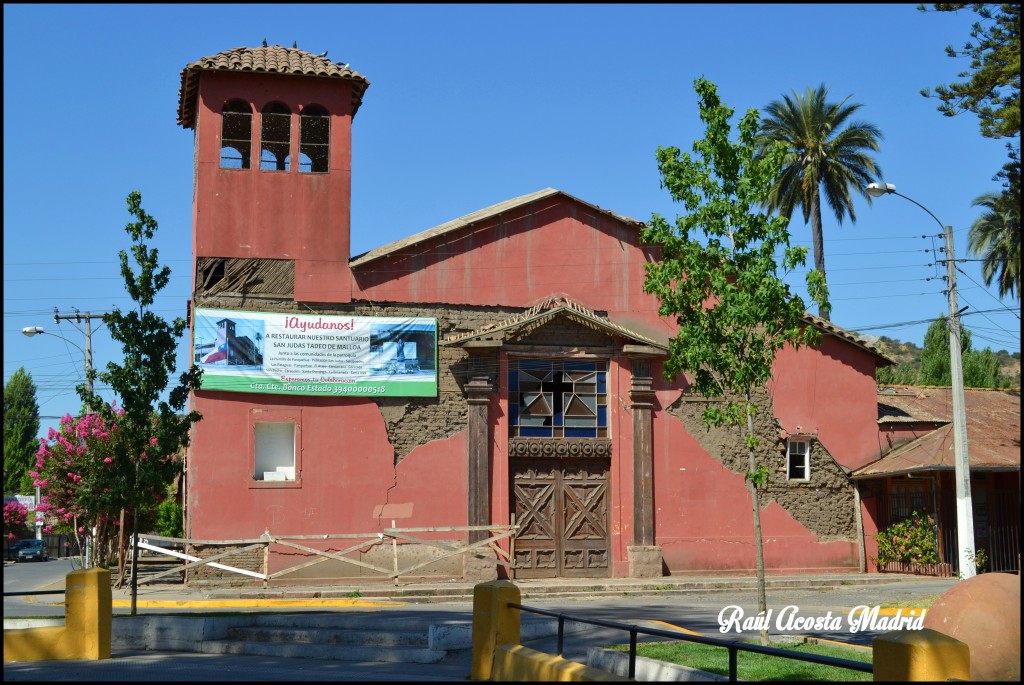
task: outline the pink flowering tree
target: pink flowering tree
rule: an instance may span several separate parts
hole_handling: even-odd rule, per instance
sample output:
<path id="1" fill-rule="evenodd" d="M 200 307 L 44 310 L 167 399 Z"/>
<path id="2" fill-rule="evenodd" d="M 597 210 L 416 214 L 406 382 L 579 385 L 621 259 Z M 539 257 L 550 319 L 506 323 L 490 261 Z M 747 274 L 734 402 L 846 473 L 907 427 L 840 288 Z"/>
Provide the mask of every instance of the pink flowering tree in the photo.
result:
<path id="1" fill-rule="evenodd" d="M 28 517 L 28 508 L 15 500 L 5 504 L 3 509 L 4 517 L 4 534 L 11 542 L 20 537 L 24 537 L 28 531 L 26 524 Z"/>
<path id="2" fill-rule="evenodd" d="M 68 415 L 61 419 L 59 430 L 50 429 L 47 438 L 42 439 L 36 458 L 36 468 L 31 474 L 42 495 L 39 509 L 54 525 L 56 530 L 73 536 L 84 551 L 86 538 L 91 538 L 95 565 L 107 567 L 117 559 L 117 541 L 122 509 L 130 517 L 138 503 L 138 516 L 151 521 L 168 485 L 182 468 L 178 456 L 151 457 L 144 448 L 139 455 L 146 465 L 136 470 L 124 445 L 125 431 L 119 423 L 125 412 L 115 406 L 109 406 L 104 413 L 86 414 L 76 419 Z M 154 448 L 159 441 L 155 434 L 146 442 Z"/>

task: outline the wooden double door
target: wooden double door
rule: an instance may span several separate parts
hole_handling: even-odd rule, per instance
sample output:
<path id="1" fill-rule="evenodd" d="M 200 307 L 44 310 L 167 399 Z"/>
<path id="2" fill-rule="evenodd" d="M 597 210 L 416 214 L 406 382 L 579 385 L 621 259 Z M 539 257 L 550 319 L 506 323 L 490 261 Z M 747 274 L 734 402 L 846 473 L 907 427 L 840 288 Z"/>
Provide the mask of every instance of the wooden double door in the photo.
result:
<path id="1" fill-rule="evenodd" d="M 609 502 L 609 474 L 610 460 L 605 458 L 531 458 L 510 460 L 511 502 L 518 527 L 514 541 L 515 578 L 579 577 L 610 577 Z"/>

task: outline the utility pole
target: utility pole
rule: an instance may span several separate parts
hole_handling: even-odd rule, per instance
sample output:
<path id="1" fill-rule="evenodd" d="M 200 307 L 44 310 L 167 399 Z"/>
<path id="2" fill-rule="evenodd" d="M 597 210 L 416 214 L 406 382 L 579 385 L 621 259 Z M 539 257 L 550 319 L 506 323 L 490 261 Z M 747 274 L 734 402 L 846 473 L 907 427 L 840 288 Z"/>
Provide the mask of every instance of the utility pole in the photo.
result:
<path id="1" fill-rule="evenodd" d="M 86 376 L 86 387 L 91 395 L 94 390 L 93 382 L 91 373 L 93 368 L 91 336 L 92 336 L 91 319 L 102 319 L 103 314 L 93 314 L 89 312 L 81 313 L 75 308 L 74 314 L 61 314 L 56 306 L 54 308 L 54 320 L 55 324 L 59 325 L 61 320 L 73 320 L 77 323 L 82 323 L 84 319 L 84 335 L 85 339 L 84 360 L 84 365 Z"/>
<path id="2" fill-rule="evenodd" d="M 976 553 L 973 520 L 973 512 L 968 449 L 960 327 L 956 285 L 956 263 L 954 251 L 952 227 L 944 224 L 927 208 L 915 200 L 896 191 L 896 186 L 891 183 L 870 183 L 864 191 L 875 198 L 891 193 L 901 197 L 920 207 L 935 220 L 943 230 L 946 257 L 945 261 L 947 268 L 948 299 L 953 421 L 954 453 L 954 475 L 955 485 L 959 574 L 961 579 L 969 579 L 976 575 L 975 557 Z"/>
<path id="3" fill-rule="evenodd" d="M 92 337 L 91 319 L 102 319 L 103 314 L 93 314 L 87 311 L 83 316 L 75 307 L 74 314 L 61 314 L 56 306 L 54 308 L 54 322 L 59 326 L 61 320 L 72 320 L 80 324 L 84 322 L 84 335 L 85 339 L 84 358 L 84 365 L 86 377 L 86 388 L 91 396 L 94 391 L 94 387 L 92 375 L 93 365 L 91 336 Z M 85 568 L 91 568 L 91 552 L 90 543 L 91 537 L 86 537 Z M 90 406 L 86 411 L 91 414 L 92 410 Z"/>
<path id="4" fill-rule="evenodd" d="M 962 362 L 961 333 L 956 285 L 956 268 L 952 226 L 944 226 L 949 308 L 949 331 L 951 363 L 953 424 L 955 466 L 955 486 L 960 577 L 964 579 L 976 576 L 974 541 L 973 511 L 968 455 L 964 383 Z"/>

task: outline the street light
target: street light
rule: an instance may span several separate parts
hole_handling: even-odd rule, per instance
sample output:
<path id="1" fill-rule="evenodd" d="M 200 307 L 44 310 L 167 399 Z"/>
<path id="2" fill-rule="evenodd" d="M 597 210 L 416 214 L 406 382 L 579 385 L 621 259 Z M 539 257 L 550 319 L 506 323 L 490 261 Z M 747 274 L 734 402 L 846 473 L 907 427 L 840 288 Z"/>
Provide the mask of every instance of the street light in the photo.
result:
<path id="1" fill-rule="evenodd" d="M 35 326 L 22 328 L 22 333 L 28 337 L 32 337 L 36 335 L 48 335 L 59 338 L 79 349 L 83 353 L 85 362 L 86 382 L 90 395 L 93 391 L 93 384 L 90 373 L 91 367 L 91 346 L 90 335 L 91 331 L 86 336 L 86 350 L 72 341 L 59 335 L 46 332 L 43 327 Z M 38 510 L 41 497 L 40 489 L 37 485 L 35 496 L 37 513 L 36 516 L 36 539 L 42 540 L 42 520 Z"/>
<path id="2" fill-rule="evenodd" d="M 93 392 L 93 381 L 91 377 L 92 364 L 91 341 L 91 329 L 87 326 L 85 336 L 86 344 L 86 348 L 84 349 L 72 341 L 62 336 L 45 331 L 43 327 L 37 326 L 26 327 L 22 329 L 22 333 L 29 337 L 41 334 L 59 338 L 79 349 L 84 354 L 84 365 L 86 377 L 86 386 L 91 395 Z"/>
<path id="3" fill-rule="evenodd" d="M 78 322 L 84 321 L 85 348 L 60 335 L 46 332 L 42 326 L 32 326 L 23 328 L 22 333 L 28 337 L 32 337 L 36 335 L 48 335 L 61 339 L 77 348 L 83 353 L 86 382 L 86 387 L 90 396 L 94 393 L 94 387 L 92 377 L 92 346 L 91 339 L 92 335 L 91 320 L 95 318 L 102 319 L 103 314 L 92 314 L 88 311 L 83 315 L 76 309 L 74 315 L 61 315 L 55 307 L 54 312 L 54 322 L 59 325 L 61 319 L 73 319 Z M 86 567 L 90 567 L 91 551 L 89 545 L 89 538 L 86 538 Z M 41 539 L 41 531 L 42 521 L 37 517 L 37 524 L 36 535 L 37 539 Z M 40 499 L 40 489 L 37 485 L 36 492 L 37 509 Z M 91 409 L 86 410 L 91 413 Z"/>
<path id="4" fill-rule="evenodd" d="M 950 353 L 951 359 L 955 484 L 958 542 L 958 553 L 960 576 L 965 579 L 975 576 L 973 510 L 970 483 L 961 341 L 956 285 L 956 271 L 952 227 L 944 224 L 928 209 L 911 198 L 896 192 L 895 185 L 887 183 L 870 183 L 864 191 L 875 198 L 890 194 L 897 195 L 913 203 L 925 211 L 942 227 L 945 241 L 948 288 Z"/>

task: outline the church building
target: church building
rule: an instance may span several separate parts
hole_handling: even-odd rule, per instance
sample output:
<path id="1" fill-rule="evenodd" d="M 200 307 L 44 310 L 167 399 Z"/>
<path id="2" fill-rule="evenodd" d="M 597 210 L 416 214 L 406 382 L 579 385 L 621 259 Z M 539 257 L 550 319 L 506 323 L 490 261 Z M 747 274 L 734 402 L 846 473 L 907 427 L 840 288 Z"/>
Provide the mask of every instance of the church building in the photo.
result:
<path id="1" fill-rule="evenodd" d="M 674 329 L 642 287 L 646 263 L 659 257 L 657 248 L 640 242 L 642 223 L 550 187 L 518 196 L 361 254 L 350 254 L 350 232 L 375 230 L 350 224 L 354 121 L 371 82 L 348 66 L 294 47 L 234 48 L 193 62 L 182 73 L 177 123 L 194 131 L 192 354 L 205 375 L 191 402 L 204 418 L 195 425 L 186 461 L 186 538 L 234 543 L 237 555 L 222 562 L 307 583 L 373 575 L 395 553 L 409 574 L 462 579 L 564 577 L 606 578 L 719 573 L 752 574 L 755 564 L 751 502 L 745 485 L 746 449 L 736 432 L 708 428 L 700 418 L 708 400 L 690 392 L 685 377 L 665 380 L 661 370 Z M 772 384 L 758 392 L 760 459 L 771 468 L 761 516 L 768 573 L 852 572 L 864 567 L 862 507 L 849 474 L 879 457 L 875 369 L 891 360 L 855 335 L 808 313 L 806 321 L 823 332 L 820 346 L 781 352 Z M 411 544 L 410 537 L 474 549 L 462 555 L 431 557 L 437 547 Z M 221 581 L 217 569 L 202 567 L 191 579 Z M 265 555 L 252 541 L 278 537 Z M 379 535 L 401 529 L 405 538 Z"/>

